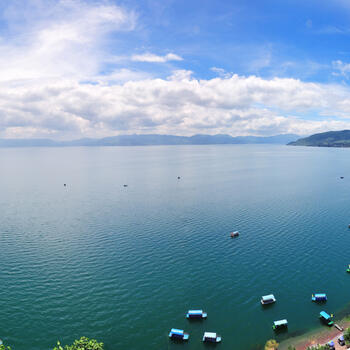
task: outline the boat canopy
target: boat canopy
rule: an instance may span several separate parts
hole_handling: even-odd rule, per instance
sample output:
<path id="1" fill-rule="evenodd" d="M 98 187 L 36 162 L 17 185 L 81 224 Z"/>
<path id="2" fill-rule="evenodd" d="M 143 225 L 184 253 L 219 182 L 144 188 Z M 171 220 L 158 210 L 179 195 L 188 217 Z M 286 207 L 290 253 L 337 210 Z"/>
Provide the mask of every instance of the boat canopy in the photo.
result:
<path id="1" fill-rule="evenodd" d="M 189 310 L 188 313 L 190 315 L 201 315 L 203 314 L 203 310 Z"/>
<path id="2" fill-rule="evenodd" d="M 334 347 L 335 345 L 334 341 L 331 341 L 328 343 L 329 345 Z"/>
<path id="3" fill-rule="evenodd" d="M 331 317 L 331 316 L 324 311 L 321 311 L 320 314 L 320 316 L 327 320 L 332 318 Z"/>
<path id="4" fill-rule="evenodd" d="M 205 332 L 204 335 L 205 339 L 206 338 L 216 339 L 217 338 L 217 334 L 212 332 Z"/>
<path id="5" fill-rule="evenodd" d="M 171 331 L 172 334 L 181 335 L 179 336 L 184 335 L 184 331 L 182 330 L 172 328 Z"/>
<path id="6" fill-rule="evenodd" d="M 344 341 L 344 336 L 342 334 L 339 338 L 339 340 Z"/>
<path id="7" fill-rule="evenodd" d="M 316 293 L 315 296 L 315 298 L 326 298 L 326 294 L 322 293 Z"/>
<path id="8" fill-rule="evenodd" d="M 262 300 L 265 301 L 276 299 L 275 298 L 273 294 L 269 294 L 271 295 L 262 296 Z"/>
<path id="9" fill-rule="evenodd" d="M 280 326 L 287 325 L 288 323 L 286 319 L 282 319 L 284 320 L 274 321 L 274 325 L 276 326 Z"/>

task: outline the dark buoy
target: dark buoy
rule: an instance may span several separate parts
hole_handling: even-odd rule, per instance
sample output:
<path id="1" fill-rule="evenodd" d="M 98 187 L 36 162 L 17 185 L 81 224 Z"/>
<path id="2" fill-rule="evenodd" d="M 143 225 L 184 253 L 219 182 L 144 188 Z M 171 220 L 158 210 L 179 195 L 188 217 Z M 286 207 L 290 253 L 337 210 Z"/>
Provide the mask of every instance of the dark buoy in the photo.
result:
<path id="1" fill-rule="evenodd" d="M 128 185 L 126 184 L 122 185 L 125 187 L 128 187 Z"/>
<path id="2" fill-rule="evenodd" d="M 343 175 L 342 177 L 341 175 L 340 179 L 344 179 Z"/>
<path id="3" fill-rule="evenodd" d="M 180 179 L 180 176 L 178 176 L 177 179 Z"/>
<path id="4" fill-rule="evenodd" d="M 64 187 L 66 187 L 66 184 L 64 184 Z"/>

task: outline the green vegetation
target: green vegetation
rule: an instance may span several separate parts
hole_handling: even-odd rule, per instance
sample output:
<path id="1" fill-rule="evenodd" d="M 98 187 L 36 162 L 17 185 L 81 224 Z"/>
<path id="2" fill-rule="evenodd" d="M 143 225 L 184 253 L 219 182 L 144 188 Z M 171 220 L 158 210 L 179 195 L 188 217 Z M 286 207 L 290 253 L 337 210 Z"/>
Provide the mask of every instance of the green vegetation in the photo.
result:
<path id="1" fill-rule="evenodd" d="M 11 350 L 11 348 L 10 347 L 3 344 L 0 345 L 0 350 Z"/>
<path id="2" fill-rule="evenodd" d="M 271 339 L 266 342 L 265 347 L 264 349 L 267 350 L 274 350 L 278 349 L 278 345 L 279 345 L 276 340 L 272 339 Z"/>
<path id="3" fill-rule="evenodd" d="M 306 348 L 308 349 L 306 350 L 330 350 L 330 346 L 327 344 L 325 345 L 318 345 Z"/>
<path id="4" fill-rule="evenodd" d="M 296 350 L 296 348 L 295 347 L 290 345 L 289 347 L 288 345 L 288 350 Z"/>
<path id="5" fill-rule="evenodd" d="M 294 142 L 290 142 L 289 145 L 304 146 L 330 147 L 350 147 L 350 130 L 344 130 L 342 131 L 334 131 L 316 134 L 310 136 L 305 138 L 302 138 Z"/>
<path id="6" fill-rule="evenodd" d="M 350 328 L 347 328 L 344 332 L 344 336 L 345 342 L 347 346 L 350 345 Z"/>
<path id="7" fill-rule="evenodd" d="M 64 347 L 61 346 L 60 342 L 58 342 L 56 347 L 52 350 L 104 350 L 104 346 L 103 343 L 98 343 L 96 340 L 87 338 L 82 336 L 79 340 L 75 340 L 73 344 L 71 345 L 67 345 Z M 0 348 L 0 350 L 4 350 L 2 349 Z"/>

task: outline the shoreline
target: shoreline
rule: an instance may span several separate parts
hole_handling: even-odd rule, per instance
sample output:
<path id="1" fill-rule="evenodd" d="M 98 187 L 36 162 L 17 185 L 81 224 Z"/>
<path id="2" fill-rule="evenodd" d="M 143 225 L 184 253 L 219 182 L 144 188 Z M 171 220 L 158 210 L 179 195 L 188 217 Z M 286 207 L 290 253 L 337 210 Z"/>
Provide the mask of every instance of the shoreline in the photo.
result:
<path id="1" fill-rule="evenodd" d="M 313 346 L 318 344 L 323 345 L 333 340 L 336 344 L 335 349 L 346 349 L 346 347 L 339 345 L 337 341 L 338 337 L 344 333 L 333 326 L 331 327 L 324 326 L 316 329 L 311 330 L 301 335 L 292 337 L 282 341 L 279 345 L 278 350 L 288 350 L 288 346 L 293 346 L 297 350 L 306 350 L 308 346 Z M 350 327 L 350 315 L 349 315 L 335 322 L 345 330 L 346 328 Z"/>

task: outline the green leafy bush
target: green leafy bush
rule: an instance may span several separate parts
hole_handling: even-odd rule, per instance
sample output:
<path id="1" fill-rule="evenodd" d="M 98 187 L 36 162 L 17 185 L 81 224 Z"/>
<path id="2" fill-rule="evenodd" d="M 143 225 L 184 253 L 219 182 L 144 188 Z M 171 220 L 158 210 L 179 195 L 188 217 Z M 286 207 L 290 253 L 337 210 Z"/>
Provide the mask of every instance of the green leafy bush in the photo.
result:
<path id="1" fill-rule="evenodd" d="M 0 345 L 0 350 L 11 350 L 11 348 L 10 347 L 3 344 Z"/>
<path id="2" fill-rule="evenodd" d="M 330 350 L 330 346 L 327 344 L 325 345 L 318 345 L 306 348 L 308 349 L 306 350 Z"/>
<path id="3" fill-rule="evenodd" d="M 271 339 L 267 341 L 265 345 L 265 350 L 276 350 L 278 349 L 278 345 L 279 345 L 276 340 L 272 339 Z"/>
<path id="4" fill-rule="evenodd" d="M 79 340 L 75 340 L 73 344 L 71 345 L 67 345 L 64 347 L 61 346 L 60 342 L 58 342 L 56 347 L 52 350 L 104 350 L 104 344 L 102 343 L 98 343 L 96 340 L 87 338 L 82 336 Z M 1 347 L 0 350 L 2 350 Z"/>

